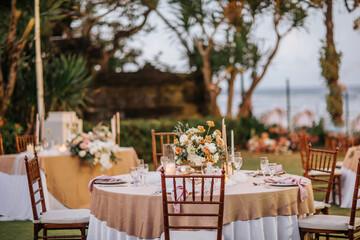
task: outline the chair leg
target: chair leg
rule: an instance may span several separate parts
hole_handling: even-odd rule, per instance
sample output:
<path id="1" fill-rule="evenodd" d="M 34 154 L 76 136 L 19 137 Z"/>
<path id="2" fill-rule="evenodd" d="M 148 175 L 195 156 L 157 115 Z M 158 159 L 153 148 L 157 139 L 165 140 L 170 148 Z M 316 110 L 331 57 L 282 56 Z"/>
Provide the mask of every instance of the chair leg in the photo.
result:
<path id="1" fill-rule="evenodd" d="M 85 227 L 84 227 L 80 229 L 81 233 L 81 240 L 86 240 L 85 229 Z"/>
<path id="2" fill-rule="evenodd" d="M 41 228 L 40 228 L 38 224 L 34 224 L 34 240 L 38 240 L 38 234 Z"/>
<path id="3" fill-rule="evenodd" d="M 43 236 L 46 237 L 47 237 L 47 229 L 45 227 L 43 230 Z"/>
<path id="4" fill-rule="evenodd" d="M 305 240 L 305 237 L 306 233 L 302 231 L 301 230 L 300 228 L 300 238 L 301 240 Z"/>

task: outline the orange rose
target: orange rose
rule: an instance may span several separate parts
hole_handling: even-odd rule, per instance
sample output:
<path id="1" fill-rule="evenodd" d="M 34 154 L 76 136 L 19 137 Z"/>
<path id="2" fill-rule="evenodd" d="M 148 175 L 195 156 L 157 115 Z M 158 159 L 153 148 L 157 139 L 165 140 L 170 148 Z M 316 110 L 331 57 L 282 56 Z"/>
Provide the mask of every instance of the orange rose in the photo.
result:
<path id="1" fill-rule="evenodd" d="M 208 121 L 206 122 L 207 126 L 212 127 L 216 126 L 215 125 L 213 121 Z"/>
<path id="2" fill-rule="evenodd" d="M 177 138 L 175 138 L 174 141 L 174 143 L 178 143 L 179 142 Z"/>
<path id="3" fill-rule="evenodd" d="M 204 155 L 209 154 L 210 154 L 210 151 L 208 147 L 206 146 L 203 147 L 203 152 L 206 154 Z"/>
<path id="4" fill-rule="evenodd" d="M 205 132 L 205 131 L 204 127 L 199 125 L 197 128 L 201 133 Z"/>
<path id="5" fill-rule="evenodd" d="M 216 137 L 216 141 L 217 143 L 220 147 L 224 144 L 223 143 L 222 139 L 218 137 L 217 139 Z"/>
<path id="6" fill-rule="evenodd" d="M 221 137 L 221 132 L 219 130 L 215 130 L 215 131 L 217 134 L 218 135 Z"/>
<path id="7" fill-rule="evenodd" d="M 207 135 L 206 137 L 205 135 L 205 142 L 210 143 L 212 142 L 212 140 L 211 136 Z"/>
<path id="8" fill-rule="evenodd" d="M 204 139 L 200 139 L 199 142 L 200 144 L 204 144 L 205 142 L 205 140 Z"/>
<path id="9" fill-rule="evenodd" d="M 181 155 L 182 151 L 182 149 L 178 147 L 176 147 L 175 152 L 177 155 Z"/>

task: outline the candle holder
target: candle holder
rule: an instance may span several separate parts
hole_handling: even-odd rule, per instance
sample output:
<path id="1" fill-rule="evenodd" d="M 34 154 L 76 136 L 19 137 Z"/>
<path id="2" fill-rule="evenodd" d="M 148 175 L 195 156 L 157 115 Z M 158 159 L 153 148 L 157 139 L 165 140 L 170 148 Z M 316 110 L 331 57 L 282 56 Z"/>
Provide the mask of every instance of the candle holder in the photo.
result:
<path id="1" fill-rule="evenodd" d="M 229 179 L 233 174 L 233 166 L 232 161 L 229 160 L 229 157 L 226 153 L 223 157 L 223 167 L 225 171 L 226 180 L 227 179 Z"/>

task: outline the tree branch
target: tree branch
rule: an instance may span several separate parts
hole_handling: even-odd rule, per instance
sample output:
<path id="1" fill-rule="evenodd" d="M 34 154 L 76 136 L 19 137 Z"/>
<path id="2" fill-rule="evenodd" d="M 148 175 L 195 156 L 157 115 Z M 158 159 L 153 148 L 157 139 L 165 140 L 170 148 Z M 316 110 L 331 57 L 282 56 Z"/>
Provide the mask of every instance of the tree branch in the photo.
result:
<path id="1" fill-rule="evenodd" d="M 11 19 L 9 28 L 9 32 L 6 44 L 6 52 L 10 52 L 12 44 L 15 41 L 16 27 L 17 22 L 21 14 L 21 11 L 18 11 L 16 8 L 16 0 L 12 0 L 11 5 Z"/>
<path id="2" fill-rule="evenodd" d="M 184 37 L 182 37 L 180 32 L 178 31 L 177 31 L 176 27 L 175 27 L 159 12 L 156 8 L 155 11 L 158 15 L 165 23 L 170 29 L 174 31 L 178 38 L 186 49 L 187 52 L 189 56 L 193 53 L 191 52 L 189 47 L 185 39 L 182 38 Z"/>

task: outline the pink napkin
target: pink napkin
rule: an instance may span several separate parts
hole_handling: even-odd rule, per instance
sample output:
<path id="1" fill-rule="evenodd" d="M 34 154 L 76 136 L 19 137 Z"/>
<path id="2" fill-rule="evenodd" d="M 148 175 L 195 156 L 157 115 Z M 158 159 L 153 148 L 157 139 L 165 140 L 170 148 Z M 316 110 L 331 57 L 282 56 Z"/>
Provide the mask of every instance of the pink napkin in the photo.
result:
<path id="1" fill-rule="evenodd" d="M 177 186 L 176 191 L 177 198 L 176 201 L 180 201 L 183 197 L 183 186 Z M 174 212 L 175 213 L 180 213 L 180 204 L 173 204 Z M 171 194 L 172 200 L 173 201 L 175 201 L 175 194 L 173 190 Z M 185 190 L 185 194 L 186 194 L 185 198 L 187 198 L 189 194 L 187 190 Z"/>
<path id="2" fill-rule="evenodd" d="M 93 190 L 93 186 L 96 181 L 112 182 L 116 182 L 121 181 L 124 179 L 120 177 L 110 177 L 104 174 L 103 175 L 95 177 L 94 179 L 90 180 L 89 185 L 88 183 L 88 188 L 90 192 L 90 194 Z"/>
<path id="3" fill-rule="evenodd" d="M 283 172 L 284 172 L 283 167 L 282 169 L 282 164 L 277 164 L 276 167 L 276 173 Z"/>
<path id="4" fill-rule="evenodd" d="M 268 178 L 267 178 L 263 180 L 267 183 L 272 183 L 289 184 L 296 184 L 299 186 L 300 196 L 300 200 L 303 201 L 308 197 L 307 191 L 306 188 L 306 184 L 302 183 L 301 180 L 302 178 L 287 177 L 287 178 L 278 179 Z"/>

